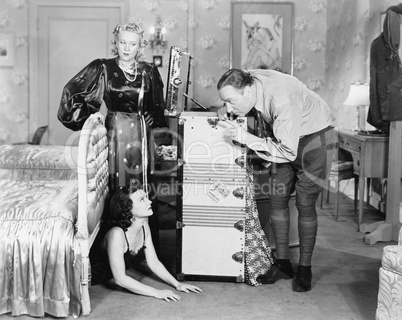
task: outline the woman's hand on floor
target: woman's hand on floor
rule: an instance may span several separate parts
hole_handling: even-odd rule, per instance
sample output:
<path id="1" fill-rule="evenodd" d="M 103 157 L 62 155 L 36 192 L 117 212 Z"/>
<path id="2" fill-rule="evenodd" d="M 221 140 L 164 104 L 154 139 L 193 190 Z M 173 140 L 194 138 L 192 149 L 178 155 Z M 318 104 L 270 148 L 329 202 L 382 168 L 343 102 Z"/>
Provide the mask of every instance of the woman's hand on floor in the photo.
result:
<path id="1" fill-rule="evenodd" d="M 180 291 L 187 293 L 191 292 L 198 293 L 203 292 L 201 291 L 203 290 L 196 286 L 184 283 L 179 283 L 176 288 L 179 292 Z"/>
<path id="2" fill-rule="evenodd" d="M 155 298 L 164 300 L 168 302 L 173 301 L 178 301 L 182 298 L 181 297 L 170 290 L 158 290 L 156 294 L 154 296 Z"/>

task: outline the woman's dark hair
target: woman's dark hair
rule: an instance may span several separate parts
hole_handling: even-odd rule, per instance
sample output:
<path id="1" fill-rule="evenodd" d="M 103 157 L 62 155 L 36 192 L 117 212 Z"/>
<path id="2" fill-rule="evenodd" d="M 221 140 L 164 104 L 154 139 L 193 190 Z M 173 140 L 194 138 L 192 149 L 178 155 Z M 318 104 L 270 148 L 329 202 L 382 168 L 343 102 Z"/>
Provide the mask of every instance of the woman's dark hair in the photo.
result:
<path id="1" fill-rule="evenodd" d="M 218 91 L 219 90 L 224 87 L 229 85 L 237 89 L 243 89 L 244 87 L 252 85 L 254 83 L 254 79 L 248 71 L 240 69 L 230 69 L 223 74 L 218 82 L 217 87 Z"/>
<path id="2" fill-rule="evenodd" d="M 113 226 L 117 226 L 121 228 L 125 231 L 131 226 L 132 222 L 131 220 L 133 216 L 132 212 L 133 204 L 129 194 L 136 192 L 138 190 L 134 187 L 125 186 L 118 189 L 112 197 L 110 203 L 110 218 Z"/>

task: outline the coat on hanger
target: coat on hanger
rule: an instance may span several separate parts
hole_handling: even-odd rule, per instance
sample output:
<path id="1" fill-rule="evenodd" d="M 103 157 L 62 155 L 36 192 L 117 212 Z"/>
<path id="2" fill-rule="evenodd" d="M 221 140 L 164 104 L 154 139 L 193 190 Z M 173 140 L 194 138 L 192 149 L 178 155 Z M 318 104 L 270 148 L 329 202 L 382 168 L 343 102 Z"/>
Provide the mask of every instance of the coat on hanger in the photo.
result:
<path id="1" fill-rule="evenodd" d="M 367 121 L 376 128 L 384 132 L 389 132 L 390 121 L 402 120 L 402 74 L 401 61 L 399 56 L 400 34 L 400 18 L 399 14 L 402 13 L 402 4 L 390 7 L 387 10 L 382 33 L 372 42 L 370 50 L 370 106 Z"/>

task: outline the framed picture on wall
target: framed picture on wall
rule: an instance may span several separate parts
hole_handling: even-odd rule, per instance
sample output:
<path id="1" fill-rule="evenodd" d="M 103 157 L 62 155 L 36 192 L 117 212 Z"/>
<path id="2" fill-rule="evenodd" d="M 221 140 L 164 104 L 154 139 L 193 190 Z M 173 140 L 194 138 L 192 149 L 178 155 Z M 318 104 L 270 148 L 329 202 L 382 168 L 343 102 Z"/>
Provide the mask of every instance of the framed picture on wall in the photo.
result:
<path id="1" fill-rule="evenodd" d="M 12 66 L 14 62 L 14 38 L 12 34 L 0 34 L 0 67 L 3 66 Z"/>
<path id="2" fill-rule="evenodd" d="M 294 3 L 290 2 L 231 2 L 231 26 L 230 49 L 230 67 L 235 68 L 252 69 L 259 68 L 280 70 L 285 73 L 292 74 L 293 70 L 292 66 L 293 60 L 293 35 Z"/>

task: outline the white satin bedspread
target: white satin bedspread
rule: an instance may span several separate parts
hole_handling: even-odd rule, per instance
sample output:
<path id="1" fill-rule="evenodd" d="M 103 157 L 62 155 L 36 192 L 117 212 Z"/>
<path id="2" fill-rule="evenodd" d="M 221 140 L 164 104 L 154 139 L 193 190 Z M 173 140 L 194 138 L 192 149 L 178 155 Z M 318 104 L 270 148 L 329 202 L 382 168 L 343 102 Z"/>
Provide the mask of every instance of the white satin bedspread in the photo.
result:
<path id="1" fill-rule="evenodd" d="M 78 202 L 78 188 L 77 171 L 74 167 L 77 160 L 77 147 L 72 147 L 66 152 L 65 146 L 2 145 L 0 149 L 0 314 L 11 312 L 12 315 L 28 314 L 32 316 L 44 316 L 46 313 L 58 317 L 66 317 L 70 314 L 79 315 L 81 310 L 79 284 L 81 265 L 78 242 L 74 237 Z"/>
<path id="2" fill-rule="evenodd" d="M 12 315 L 29 314 L 33 316 L 43 316 L 45 312 L 58 317 L 66 317 L 70 314 L 79 315 L 80 311 L 80 304 L 79 281 L 81 264 L 78 255 L 78 247 L 74 239 L 74 225 L 76 220 L 77 206 L 77 180 L 34 181 L 0 180 L 0 224 L 0 287 L 1 293 L 0 314 L 12 311 Z"/>

